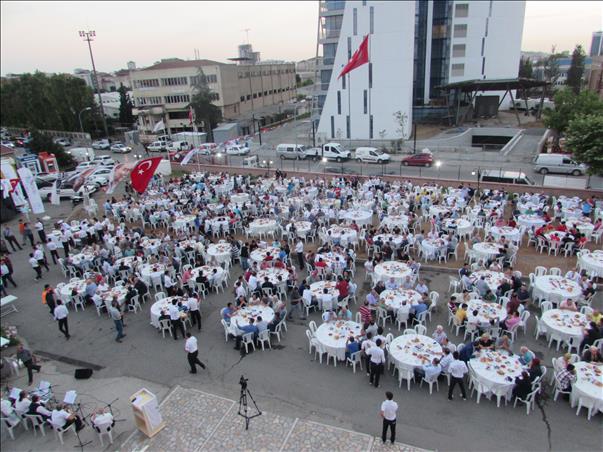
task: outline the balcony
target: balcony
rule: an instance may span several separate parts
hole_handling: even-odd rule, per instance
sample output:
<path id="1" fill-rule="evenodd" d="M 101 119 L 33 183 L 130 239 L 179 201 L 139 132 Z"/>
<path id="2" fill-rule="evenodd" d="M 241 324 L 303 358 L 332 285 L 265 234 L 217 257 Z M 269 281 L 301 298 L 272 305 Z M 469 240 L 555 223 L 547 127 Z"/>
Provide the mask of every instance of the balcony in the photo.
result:
<path id="1" fill-rule="evenodd" d="M 342 14 L 345 7 L 345 1 L 337 0 L 333 1 L 320 1 L 320 15 L 323 16 L 338 14 Z"/>

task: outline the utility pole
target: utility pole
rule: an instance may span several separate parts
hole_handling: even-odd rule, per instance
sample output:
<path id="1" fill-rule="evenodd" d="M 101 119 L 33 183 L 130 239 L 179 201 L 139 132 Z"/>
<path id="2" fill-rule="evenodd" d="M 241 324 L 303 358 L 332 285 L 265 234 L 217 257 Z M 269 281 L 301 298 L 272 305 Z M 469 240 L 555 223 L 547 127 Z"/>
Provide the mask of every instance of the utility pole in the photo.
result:
<path id="1" fill-rule="evenodd" d="M 105 136 L 109 140 L 109 136 L 107 124 L 103 106 L 102 99 L 98 82 L 97 74 L 91 46 L 91 41 L 93 41 L 95 37 L 95 30 L 90 31 L 79 31 L 79 36 L 85 41 L 87 41 L 89 49 L 91 60 L 93 72 L 93 85 L 96 90 L 98 97 L 99 105 L 102 118 Z"/>

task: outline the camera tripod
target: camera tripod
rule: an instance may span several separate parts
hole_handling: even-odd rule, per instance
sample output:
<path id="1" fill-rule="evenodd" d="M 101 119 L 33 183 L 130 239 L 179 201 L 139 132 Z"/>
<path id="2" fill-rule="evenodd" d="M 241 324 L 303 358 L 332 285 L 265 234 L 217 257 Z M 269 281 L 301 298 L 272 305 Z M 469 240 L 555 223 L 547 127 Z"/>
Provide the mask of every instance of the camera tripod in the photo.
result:
<path id="1" fill-rule="evenodd" d="M 247 380 L 241 375 L 240 383 L 241 387 L 240 392 L 239 409 L 238 414 L 245 419 L 245 430 L 248 430 L 249 426 L 249 423 L 251 419 L 261 415 L 262 413 L 247 387 Z M 247 397 L 248 395 L 250 399 L 256 412 L 250 416 L 247 409 L 249 409 L 248 404 Z"/>

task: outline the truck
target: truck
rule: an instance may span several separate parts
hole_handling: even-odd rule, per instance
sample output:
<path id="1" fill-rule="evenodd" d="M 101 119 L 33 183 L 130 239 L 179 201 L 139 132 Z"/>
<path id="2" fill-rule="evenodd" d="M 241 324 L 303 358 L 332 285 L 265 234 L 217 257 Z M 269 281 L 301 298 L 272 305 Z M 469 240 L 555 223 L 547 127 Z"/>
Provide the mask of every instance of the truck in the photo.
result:
<path id="1" fill-rule="evenodd" d="M 207 134 L 203 132 L 178 132 L 180 133 L 175 133 L 171 135 L 171 141 L 176 142 L 185 142 L 189 143 L 192 147 L 196 147 L 201 144 L 206 143 L 207 139 Z"/>
<path id="2" fill-rule="evenodd" d="M 329 160 L 334 160 L 338 162 L 351 159 L 352 155 L 350 150 L 345 150 L 342 145 L 338 143 L 331 142 L 325 144 L 320 147 L 313 148 L 307 149 L 306 154 L 307 158 L 311 158 L 315 159 L 320 158 L 325 158 Z"/>
<path id="3" fill-rule="evenodd" d="M 95 157 L 95 152 L 93 148 L 89 147 L 72 147 L 66 152 L 69 154 L 79 163 L 80 162 L 92 161 Z"/>

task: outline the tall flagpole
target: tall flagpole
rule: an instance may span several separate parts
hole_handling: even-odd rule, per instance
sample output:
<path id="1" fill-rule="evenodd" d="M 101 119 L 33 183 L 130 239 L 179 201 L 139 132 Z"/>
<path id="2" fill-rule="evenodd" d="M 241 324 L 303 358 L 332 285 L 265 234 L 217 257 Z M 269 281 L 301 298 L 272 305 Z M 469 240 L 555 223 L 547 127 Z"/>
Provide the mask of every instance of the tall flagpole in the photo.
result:
<path id="1" fill-rule="evenodd" d="M 348 77 L 348 82 L 347 86 L 348 90 L 348 96 L 349 126 L 349 136 L 348 138 L 349 142 L 350 147 L 351 145 L 351 137 L 352 135 L 351 130 L 352 130 L 351 115 L 352 111 L 351 110 L 351 83 L 350 85 L 351 75 L 349 71 L 347 75 Z M 346 122 L 346 133 L 347 131 L 347 120 Z"/>
<path id="2" fill-rule="evenodd" d="M 371 80 L 371 45 L 370 32 L 369 30 L 368 41 L 368 78 L 367 76 L 368 82 L 368 102 L 369 124 L 369 143 L 370 145 L 372 140 L 371 125 L 371 120 L 372 116 L 371 109 L 371 89 L 372 85 Z M 373 126 L 374 128 L 374 123 Z"/>

